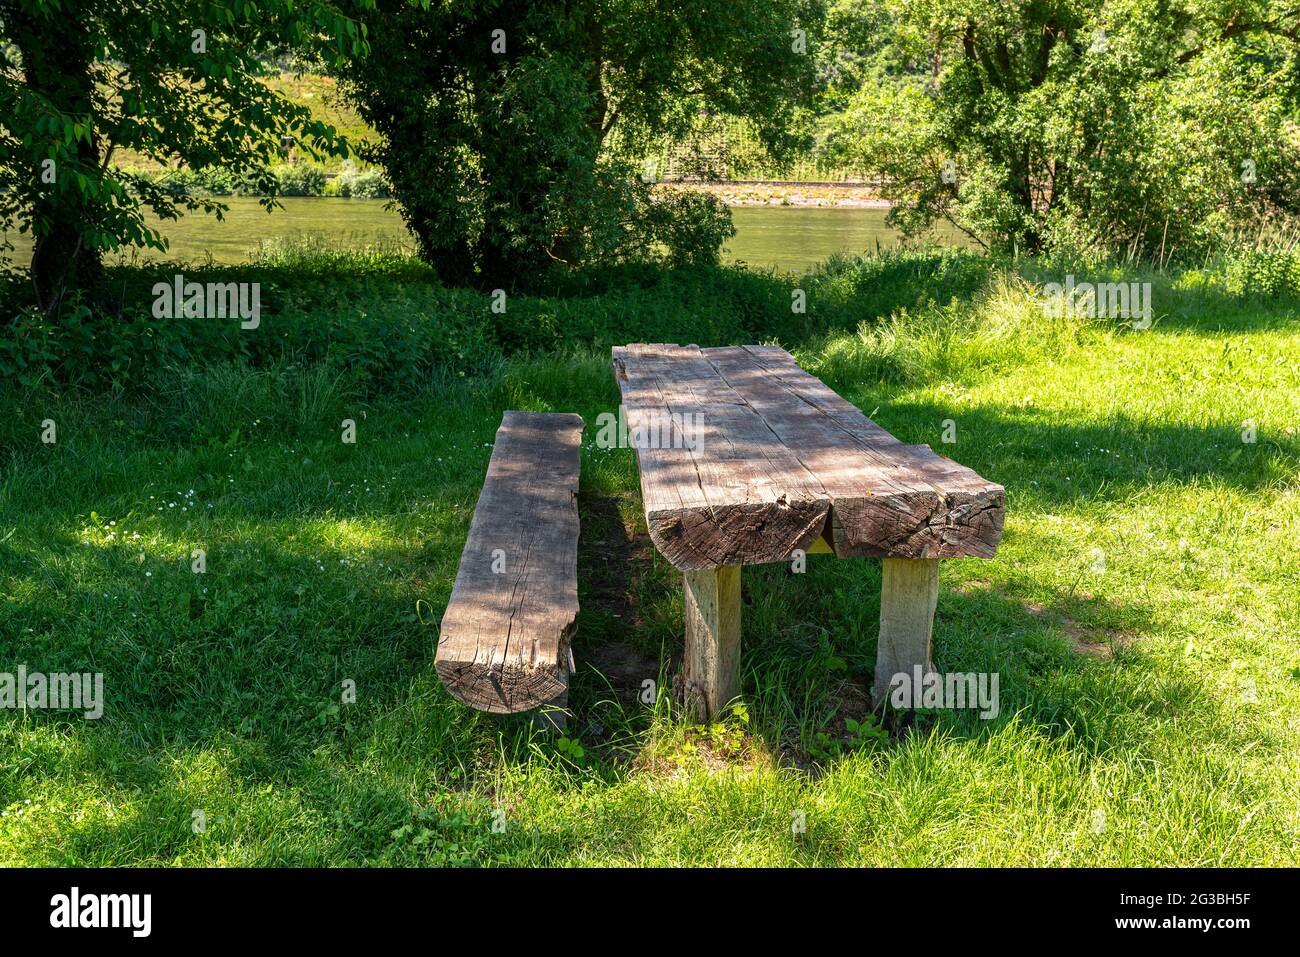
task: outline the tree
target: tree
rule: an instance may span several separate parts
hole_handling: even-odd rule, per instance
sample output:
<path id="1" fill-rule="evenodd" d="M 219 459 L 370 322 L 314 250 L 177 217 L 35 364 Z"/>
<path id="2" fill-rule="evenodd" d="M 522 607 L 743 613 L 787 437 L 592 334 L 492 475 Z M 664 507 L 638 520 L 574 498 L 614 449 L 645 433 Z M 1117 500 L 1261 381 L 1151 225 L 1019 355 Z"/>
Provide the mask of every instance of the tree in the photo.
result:
<path id="1" fill-rule="evenodd" d="M 1058 245 L 1110 254 L 1200 253 L 1234 229 L 1275 212 L 1297 210 L 1296 135 L 1288 116 L 1294 111 L 1296 43 L 1300 36 L 1300 8 L 1273 0 L 1084 0 L 1018 0 L 1009 4 L 987 0 L 882 0 L 897 40 L 915 58 L 941 64 L 932 78 L 898 86 L 865 87 L 846 116 L 845 137 L 857 162 L 885 176 L 895 223 L 914 233 L 945 217 L 992 248 L 1032 252 Z"/>
<path id="2" fill-rule="evenodd" d="M 378 56 L 352 58 L 343 76 L 348 94 L 380 137 L 368 157 L 384 166 L 423 256 L 446 282 L 508 287 L 540 276 L 551 265 L 618 259 L 657 242 L 702 243 L 694 253 L 680 246 L 672 254 L 679 259 L 715 257 L 730 220 L 712 203 L 675 198 L 668 206 L 654 204 L 637 161 L 652 140 L 685 132 L 703 109 L 749 118 L 771 150 L 784 154 L 794 144 L 787 123 L 812 86 L 814 67 L 808 52 L 821 23 L 818 0 L 719 0 L 680 5 L 651 0 L 457 0 L 414 6 L 400 0 L 382 0 L 365 22 Z M 697 217 L 692 229 L 673 223 L 675 215 Z"/>
<path id="3" fill-rule="evenodd" d="M 0 0 L 0 228 L 31 232 L 35 241 L 31 272 L 39 304 L 51 309 L 69 289 L 95 290 L 100 280 L 103 254 L 129 244 L 165 248 L 164 239 L 143 219 L 146 208 L 162 219 L 177 219 L 181 207 L 219 213 L 223 207 L 209 199 L 176 199 L 146 177 L 117 167 L 114 156 L 128 150 L 163 164 L 183 163 L 197 170 L 219 166 L 254 178 L 268 193 L 272 184 L 268 168 L 284 137 L 293 137 L 309 154 L 347 152 L 331 127 L 311 119 L 308 109 L 276 95 L 257 79 L 263 71 L 259 55 L 276 46 L 312 48 L 332 57 L 363 52 L 366 40 L 357 20 L 332 2 L 273 0 Z M 347 0 L 354 14 L 369 0 Z"/>

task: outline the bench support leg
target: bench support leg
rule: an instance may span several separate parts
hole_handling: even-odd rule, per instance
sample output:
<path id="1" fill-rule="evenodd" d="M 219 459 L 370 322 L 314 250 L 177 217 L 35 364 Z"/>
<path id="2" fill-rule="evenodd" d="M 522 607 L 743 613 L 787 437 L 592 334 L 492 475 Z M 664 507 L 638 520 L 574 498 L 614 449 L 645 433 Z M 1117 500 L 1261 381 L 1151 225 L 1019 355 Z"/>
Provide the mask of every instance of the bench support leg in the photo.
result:
<path id="1" fill-rule="evenodd" d="M 884 558 L 883 563 L 882 591 L 879 638 L 874 679 L 873 702 L 878 709 L 888 700 L 893 677 L 900 672 L 912 677 L 915 666 L 921 666 L 923 675 L 934 670 L 931 655 L 931 640 L 938 593 L 938 560 Z"/>
<path id="2" fill-rule="evenodd" d="M 739 668 L 741 604 L 741 569 L 738 565 L 684 572 L 684 611 L 686 638 L 684 669 L 686 703 L 700 721 L 713 719 L 740 691 Z"/>
<path id="3" fill-rule="evenodd" d="M 563 692 L 534 712 L 532 718 L 535 727 L 545 730 L 562 733 L 566 730 L 567 718 L 568 691 L 566 687 Z"/>

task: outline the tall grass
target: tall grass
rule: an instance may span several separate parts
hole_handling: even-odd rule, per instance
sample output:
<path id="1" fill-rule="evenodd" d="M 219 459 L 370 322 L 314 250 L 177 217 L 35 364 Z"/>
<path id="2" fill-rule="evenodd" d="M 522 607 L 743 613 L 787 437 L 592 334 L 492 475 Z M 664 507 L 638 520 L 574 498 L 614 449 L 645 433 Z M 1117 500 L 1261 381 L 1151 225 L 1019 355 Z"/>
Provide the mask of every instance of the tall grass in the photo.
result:
<path id="1" fill-rule="evenodd" d="M 570 294 L 510 298 L 511 349 L 493 337 L 478 368 L 456 358 L 444 336 L 461 328 L 499 334 L 483 297 L 413 278 L 315 271 L 311 257 L 259 266 L 284 297 L 266 328 L 300 346 L 234 356 L 201 349 L 145 368 L 133 388 L 14 387 L 0 407 L 0 660 L 43 670 L 103 670 L 109 706 L 98 723 L 32 712 L 0 718 L 0 864 L 172 865 L 744 864 L 748 865 L 1295 864 L 1300 835 L 1297 741 L 1300 480 L 1300 300 L 1229 292 L 1220 269 L 1155 274 L 1158 320 L 1150 330 L 1048 315 L 1038 285 L 1069 264 L 1004 263 L 925 251 L 840 260 L 799 281 L 732 271 L 611 273 Z M 812 556 L 803 575 L 776 564 L 744 571 L 743 705 L 713 728 L 692 727 L 671 698 L 683 633 L 680 577 L 646 541 L 633 451 L 594 447 L 594 417 L 618 406 L 606 343 L 619 340 L 748 341 L 761 334 L 796 348 L 801 361 L 906 443 L 926 442 L 1008 488 L 1007 527 L 997 559 L 944 561 L 934 646 L 942 670 L 999 672 L 1003 698 L 998 720 L 940 711 L 892 724 L 871 721 L 867 706 L 879 611 L 879 564 Z M 431 664 L 438 630 L 503 409 L 575 410 L 588 421 L 581 473 L 580 604 L 568 742 L 464 708 L 439 686 Z M 808 292 L 809 314 L 789 310 L 795 281 Z M 356 445 L 338 441 L 342 418 L 358 422 Z M 193 574 L 190 549 L 206 548 L 208 572 Z M 58 443 L 39 442 L 45 418 L 58 422 Z M 946 418 L 957 421 L 957 444 L 939 445 Z M 356 681 L 356 703 L 340 703 L 343 680 Z M 1242 442 L 1242 420 L 1252 419 L 1259 441 Z"/>
<path id="2" fill-rule="evenodd" d="M 1033 285 L 1013 272 L 998 277 L 972 298 L 897 309 L 881 320 L 862 322 L 854 333 L 834 333 L 799 350 L 817 375 L 833 383 L 879 382 L 895 385 L 913 385 L 934 379 L 973 378 L 1056 354 L 1089 333 L 1095 321 L 1075 316 L 1052 316 L 1044 307 L 1044 299 Z"/>
<path id="3" fill-rule="evenodd" d="M 157 370 L 170 362 L 191 366 L 236 362 L 271 370 L 324 363 L 371 395 L 416 390 L 432 378 L 480 377 L 507 356 L 599 350 L 631 341 L 693 342 L 703 346 L 767 340 L 796 348 L 847 332 L 859 336 L 859 362 L 885 363 L 903 382 L 916 364 L 962 363 L 1035 345 L 1026 323 L 1039 283 L 1075 279 L 1152 282 L 1159 315 L 1182 321 L 1191 309 L 1227 307 L 1245 300 L 1300 298 L 1300 251 L 1287 242 L 1243 249 L 1198 269 L 1175 270 L 1063 260 L 1003 260 L 958 250 L 915 248 L 833 258 L 802 278 L 727 266 L 673 270 L 648 265 L 553 276 L 543 288 L 508 294 L 503 312 L 489 293 L 440 286 L 429 267 L 397 248 L 343 249 L 316 242 L 267 244 L 250 263 L 240 266 L 149 264 L 111 269 L 111 284 L 120 291 L 113 311 L 93 310 L 74 300 L 60 316 L 48 317 L 23 304 L 29 288 L 16 281 L 5 284 L 3 310 L 18 316 L 0 336 L 0 372 L 8 384 L 101 391 L 110 386 L 148 392 Z M 261 283 L 262 325 L 251 333 L 221 320 L 155 320 L 150 313 L 153 284 L 183 268 L 187 281 Z M 1046 331 L 1049 342 L 1071 330 L 1058 326 Z"/>

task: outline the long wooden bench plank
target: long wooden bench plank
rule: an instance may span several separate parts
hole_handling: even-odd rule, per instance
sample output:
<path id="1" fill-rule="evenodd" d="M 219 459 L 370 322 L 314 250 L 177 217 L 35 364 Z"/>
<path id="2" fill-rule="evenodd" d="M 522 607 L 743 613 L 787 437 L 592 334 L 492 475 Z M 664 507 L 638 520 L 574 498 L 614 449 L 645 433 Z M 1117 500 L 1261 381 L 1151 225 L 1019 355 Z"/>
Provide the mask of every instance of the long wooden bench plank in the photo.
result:
<path id="1" fill-rule="evenodd" d="M 531 710 L 562 697 L 567 690 L 571 657 L 569 644 L 578 611 L 576 556 L 579 524 L 576 502 L 583 421 L 579 415 L 506 411 L 500 427 L 447 609 L 442 618 L 435 665 L 442 682 L 455 697 L 472 707 L 494 713 L 513 713 Z"/>
<path id="2" fill-rule="evenodd" d="M 630 422 L 682 410 L 703 414 L 698 448 L 638 448 L 644 506 L 651 537 L 667 559 L 682 570 L 786 560 L 797 547 L 807 550 L 820 535 L 840 557 L 870 555 L 897 558 L 991 557 L 1001 536 L 1005 491 L 967 468 L 938 456 L 926 446 L 905 445 L 800 367 L 777 347 L 732 347 L 713 349 L 672 345 L 633 345 L 614 349 L 614 367 Z"/>

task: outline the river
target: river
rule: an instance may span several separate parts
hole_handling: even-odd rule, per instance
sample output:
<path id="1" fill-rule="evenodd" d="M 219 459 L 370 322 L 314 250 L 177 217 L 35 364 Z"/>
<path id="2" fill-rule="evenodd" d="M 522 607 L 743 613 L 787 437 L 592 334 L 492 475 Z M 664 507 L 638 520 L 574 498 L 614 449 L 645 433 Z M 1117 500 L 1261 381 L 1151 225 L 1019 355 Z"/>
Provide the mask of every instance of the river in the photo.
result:
<path id="1" fill-rule="evenodd" d="M 222 221 L 196 212 L 161 227 L 171 246 L 165 257 L 182 261 L 232 263 L 242 262 L 264 242 L 276 240 L 317 240 L 333 245 L 365 247 L 375 245 L 412 247 L 411 238 L 398 214 L 380 200 L 325 198 L 284 198 L 284 207 L 268 214 L 255 198 L 227 198 L 229 209 Z M 900 237 L 885 225 L 886 210 L 875 208 L 832 208 L 739 206 L 731 209 L 737 233 L 724 249 L 724 260 L 759 267 L 802 272 L 835 253 L 857 253 L 895 245 Z M 20 265 L 26 265 L 31 253 L 26 237 L 10 235 L 17 248 L 8 256 Z M 156 259 L 163 255 L 151 250 L 134 250 L 118 255 L 117 259 Z M 958 238 L 950 232 L 938 234 L 941 242 L 956 243 Z"/>

